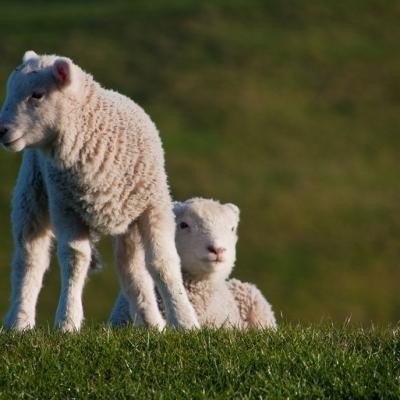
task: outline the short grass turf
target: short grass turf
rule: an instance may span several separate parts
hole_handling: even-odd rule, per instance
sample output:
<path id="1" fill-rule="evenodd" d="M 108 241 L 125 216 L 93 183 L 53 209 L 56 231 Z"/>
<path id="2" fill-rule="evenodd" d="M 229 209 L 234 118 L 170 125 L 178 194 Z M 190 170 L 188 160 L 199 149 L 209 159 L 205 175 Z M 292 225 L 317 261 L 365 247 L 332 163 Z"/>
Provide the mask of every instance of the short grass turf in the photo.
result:
<path id="1" fill-rule="evenodd" d="M 188 333 L 169 330 L 164 333 L 128 328 L 112 330 L 103 326 L 91 326 L 76 334 L 63 334 L 44 329 L 22 334 L 0 332 L 0 399 L 12 398 L 18 392 L 18 398 L 60 398 L 64 399 L 101 398 L 109 399 L 130 398 L 161 398 L 165 399 L 190 398 L 400 398 L 400 338 L 398 328 L 358 328 L 325 324 L 316 326 L 284 325 L 278 332 L 260 331 L 244 333 L 236 331 L 214 331 L 204 330 Z"/>
<path id="2" fill-rule="evenodd" d="M 280 315 L 289 320 L 317 324 L 322 317 L 342 321 L 351 315 L 355 323 L 396 323 L 400 316 L 399 281 L 400 195 L 400 50 L 400 2 L 393 0 L 304 1 L 220 0 L 205 2 L 192 0 L 110 1 L 2 1 L 0 12 L 0 102 L 4 99 L 7 76 L 19 64 L 25 50 L 67 55 L 92 74 L 103 85 L 130 96 L 148 112 L 159 128 L 166 153 L 166 165 L 173 197 L 179 201 L 193 196 L 210 197 L 237 204 L 241 210 L 236 277 L 256 283 Z M 12 246 L 10 219 L 10 202 L 21 156 L 0 150 L 0 314 L 4 316 L 9 305 Z M 107 267 L 88 281 L 84 295 L 86 317 L 100 322 L 106 321 L 118 292 L 111 248 L 107 240 L 101 250 Z M 52 323 L 59 295 L 59 269 L 55 264 L 47 276 L 39 303 L 38 319 L 40 324 Z"/>

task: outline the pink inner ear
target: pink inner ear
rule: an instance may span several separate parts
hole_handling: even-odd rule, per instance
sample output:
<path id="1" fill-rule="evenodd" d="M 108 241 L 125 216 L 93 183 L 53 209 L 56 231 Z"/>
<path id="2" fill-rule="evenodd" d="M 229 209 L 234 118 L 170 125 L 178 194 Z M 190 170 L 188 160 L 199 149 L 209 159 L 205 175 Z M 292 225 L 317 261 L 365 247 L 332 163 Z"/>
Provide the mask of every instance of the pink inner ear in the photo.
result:
<path id="1" fill-rule="evenodd" d="M 58 67 L 57 65 L 57 72 L 59 79 L 63 85 L 64 84 L 67 82 L 67 73 L 63 65 L 59 65 Z"/>

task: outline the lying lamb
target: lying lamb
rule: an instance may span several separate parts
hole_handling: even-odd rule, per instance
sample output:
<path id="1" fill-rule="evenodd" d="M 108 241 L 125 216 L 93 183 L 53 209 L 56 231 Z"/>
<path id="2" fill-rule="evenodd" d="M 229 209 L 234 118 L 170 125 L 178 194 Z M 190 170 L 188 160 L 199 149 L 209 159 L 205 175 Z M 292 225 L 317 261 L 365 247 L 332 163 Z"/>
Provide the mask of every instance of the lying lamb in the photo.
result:
<path id="1" fill-rule="evenodd" d="M 116 260 L 121 283 L 128 298 L 137 296 L 136 288 L 141 286 L 132 273 L 135 240 L 139 236 L 146 255 L 146 263 L 165 304 L 168 320 L 177 327 L 190 328 L 198 326 L 197 318 L 184 290 L 174 238 L 175 228 L 171 202 L 164 165 L 164 155 L 157 129 L 143 109 L 123 95 L 103 88 L 89 75 L 67 58 L 50 55 L 39 55 L 30 50 L 23 56 L 23 64 L 14 70 L 8 79 L 7 94 L 0 116 L 0 142 L 8 151 L 25 151 L 14 194 L 12 215 L 15 250 L 13 261 L 11 308 L 5 320 L 5 327 L 22 330 L 34 327 L 36 305 L 44 274 L 49 265 L 50 244 L 54 234 L 58 242 L 58 255 L 62 272 L 61 295 L 56 315 L 56 326 L 66 331 L 79 329 L 83 318 L 82 293 L 84 282 L 93 255 L 91 241 L 93 234 L 113 235 L 116 239 Z M 146 292 L 140 292 L 144 299 L 141 318 L 149 325 L 163 327 L 164 320 L 147 312 L 146 304 L 157 304 L 153 289 Z M 150 287 L 146 281 L 143 287 Z"/>
<path id="2" fill-rule="evenodd" d="M 213 200 L 195 198 L 183 202 L 175 203 L 174 209 L 176 216 L 176 243 L 181 262 L 185 286 L 190 300 L 194 307 L 201 325 L 211 327 L 264 328 L 276 329 L 276 321 L 271 307 L 256 286 L 233 279 L 227 280 L 233 268 L 236 256 L 237 228 L 239 220 L 239 208 L 232 204 L 222 204 Z M 114 326 L 122 325 L 133 319 L 139 327 L 142 323 L 140 316 L 136 314 L 134 309 L 130 309 L 122 291 L 115 304 L 109 321 Z"/>

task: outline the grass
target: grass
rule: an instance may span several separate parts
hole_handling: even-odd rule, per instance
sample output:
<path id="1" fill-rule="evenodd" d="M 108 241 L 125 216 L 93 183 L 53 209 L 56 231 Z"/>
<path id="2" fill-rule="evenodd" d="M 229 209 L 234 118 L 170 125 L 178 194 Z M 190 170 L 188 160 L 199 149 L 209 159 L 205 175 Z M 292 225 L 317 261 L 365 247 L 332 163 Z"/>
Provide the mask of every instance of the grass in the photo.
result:
<path id="1" fill-rule="evenodd" d="M 39 301 L 39 330 L 22 334 L 0 331 L 0 399 L 15 398 L 212 398 L 400 398 L 399 294 L 400 182 L 398 178 L 400 141 L 400 51 L 400 6 L 395 0 L 301 1 L 218 0 L 211 3 L 188 0 L 130 2 L 126 0 L 71 2 L 43 1 L 2 1 L 0 17 L 0 97 L 4 97 L 7 75 L 19 63 L 25 50 L 68 55 L 104 85 L 129 95 L 149 112 L 160 130 L 166 152 L 167 168 L 173 195 L 177 200 L 199 195 L 236 203 L 242 209 L 236 277 L 257 283 L 286 322 L 277 332 L 199 331 L 185 334 L 169 330 L 163 334 L 127 328 L 113 331 L 98 323 L 106 320 L 118 291 L 109 240 L 104 241 L 101 248 L 107 267 L 89 279 L 84 295 L 85 311 L 89 322 L 80 334 L 64 335 L 47 328 L 54 316 L 59 290 L 59 273 L 54 261 Z M 2 152 L 0 158 L 0 313 L 4 314 L 8 306 L 11 251 L 10 200 L 21 156 Z M 319 324 L 322 318 L 344 321 L 351 315 L 351 324 Z"/>
<path id="2" fill-rule="evenodd" d="M 172 193 L 177 200 L 197 196 L 211 197 L 235 203 L 242 209 L 236 277 L 257 283 L 280 314 L 291 321 L 316 322 L 325 316 L 341 322 L 350 316 L 355 323 L 397 323 L 400 313 L 399 281 L 400 193 L 399 167 L 400 43 L 400 9 L 397 1 L 366 0 L 289 2 L 246 0 L 204 2 L 175 0 L 170 2 L 132 2 L 118 0 L 111 2 L 3 2 L 0 15 L 0 98 L 3 94 L 8 74 L 20 61 L 25 49 L 68 55 L 104 85 L 128 94 L 147 110 L 159 127 L 165 148 Z M 9 294 L 9 268 L 12 250 L 9 219 L 11 194 L 21 156 L 4 152 L 0 153 L 0 315 L 6 312 Z M 107 240 L 102 248 L 107 266 L 103 272 L 92 277 L 85 291 L 85 307 L 88 318 L 103 322 L 107 318 L 117 291 L 110 244 Z M 52 322 L 59 292 L 58 268 L 54 265 L 47 277 L 39 308 L 39 322 L 44 325 Z"/>
<path id="3" fill-rule="evenodd" d="M 400 394 L 400 339 L 398 327 L 386 328 L 358 328 L 328 324 L 320 324 L 315 326 L 283 325 L 277 333 L 265 332 L 212 331 L 206 330 L 190 333 L 180 333 L 172 330 L 162 333 L 126 328 L 114 331 L 102 326 L 90 326 L 78 334 L 59 334 L 44 329 L 22 334 L 10 333 L 0 333 L 0 346 L 2 350 L 0 366 L 0 399 L 12 398 L 17 392 L 20 398 L 66 398 L 70 399 L 99 398 L 125 399 L 228 398 L 244 399 L 257 398 L 398 398 Z"/>

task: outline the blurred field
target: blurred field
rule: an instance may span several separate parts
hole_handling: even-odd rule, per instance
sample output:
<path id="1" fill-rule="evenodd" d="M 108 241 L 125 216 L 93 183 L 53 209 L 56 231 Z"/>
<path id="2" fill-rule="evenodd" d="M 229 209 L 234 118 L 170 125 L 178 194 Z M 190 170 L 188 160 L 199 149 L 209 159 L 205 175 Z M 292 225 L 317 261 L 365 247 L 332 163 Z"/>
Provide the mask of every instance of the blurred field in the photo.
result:
<path id="1" fill-rule="evenodd" d="M 382 323 L 399 321 L 400 315 L 400 246 L 400 181 L 398 177 L 400 142 L 400 2 L 374 0 L 281 2 L 277 1 L 221 0 L 212 3 L 176 0 L 167 3 L 156 1 L 131 3 L 127 1 L 98 2 L 2 2 L 0 17 L 0 99 L 4 97 L 7 75 L 19 64 L 25 50 L 66 55 L 95 76 L 98 81 L 131 97 L 145 108 L 159 127 L 164 143 L 172 193 L 177 200 L 199 195 L 236 203 L 242 210 L 236 276 L 257 283 L 275 307 L 277 314 L 288 320 L 312 322 L 327 318 L 342 321 L 350 316 L 353 322 Z M 12 251 L 9 217 L 12 190 L 21 156 L 0 151 L 0 315 L 8 308 L 10 262 Z M 109 240 L 102 247 L 107 266 L 103 271 L 90 278 L 85 291 L 86 318 L 101 321 L 107 318 L 117 291 L 117 286 Z M 52 323 L 59 290 L 58 266 L 54 265 L 47 276 L 40 302 L 39 317 L 41 323 Z"/>

